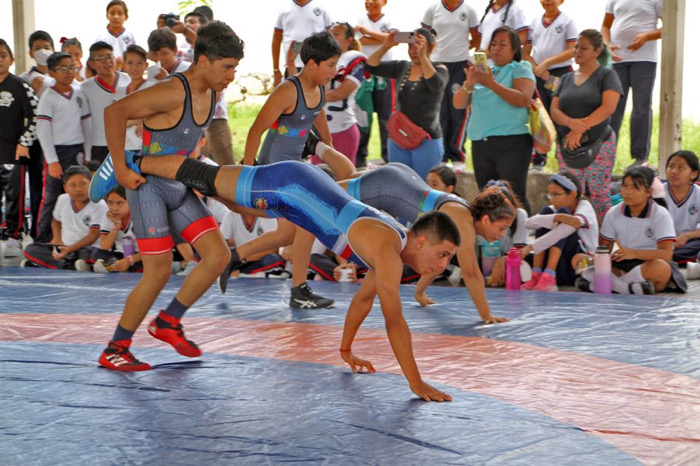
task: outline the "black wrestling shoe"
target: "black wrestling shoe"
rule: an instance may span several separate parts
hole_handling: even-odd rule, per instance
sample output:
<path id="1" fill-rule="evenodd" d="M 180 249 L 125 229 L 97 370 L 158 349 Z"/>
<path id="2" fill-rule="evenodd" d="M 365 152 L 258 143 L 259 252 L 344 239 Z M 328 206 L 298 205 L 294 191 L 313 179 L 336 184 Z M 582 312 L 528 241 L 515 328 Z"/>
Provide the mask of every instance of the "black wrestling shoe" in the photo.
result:
<path id="1" fill-rule="evenodd" d="M 295 309 L 311 309 L 326 308 L 330 307 L 334 304 L 334 300 L 317 295 L 313 293 L 309 285 L 306 282 L 296 287 L 292 288 L 289 306 Z"/>
<path id="2" fill-rule="evenodd" d="M 221 274 L 218 279 L 218 285 L 221 293 L 225 293 L 227 289 L 228 281 L 232 272 L 239 269 L 244 266 L 247 262 L 245 259 L 241 260 L 234 246 L 230 248 L 231 258 L 229 262 L 224 270 Z"/>
<path id="3" fill-rule="evenodd" d="M 316 155 L 316 146 L 320 140 L 313 127 L 309 132 L 306 142 L 303 149 L 302 158 L 303 159 L 311 155 Z"/>

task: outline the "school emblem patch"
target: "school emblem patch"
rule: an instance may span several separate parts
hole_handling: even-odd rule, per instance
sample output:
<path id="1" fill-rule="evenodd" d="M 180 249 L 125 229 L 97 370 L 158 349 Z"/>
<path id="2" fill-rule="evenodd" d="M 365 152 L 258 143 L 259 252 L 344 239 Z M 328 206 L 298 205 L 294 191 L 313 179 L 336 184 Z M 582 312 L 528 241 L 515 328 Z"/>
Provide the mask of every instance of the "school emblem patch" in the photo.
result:
<path id="1" fill-rule="evenodd" d="M 645 230 L 645 233 L 648 238 L 652 238 L 653 236 L 653 230 L 651 226 L 647 226 Z"/>
<path id="2" fill-rule="evenodd" d="M 82 110 L 83 104 L 83 99 L 80 97 L 76 97 L 76 101 L 80 109 L 81 108 Z"/>
<path id="3" fill-rule="evenodd" d="M 389 29 L 387 26 L 388 25 L 382 24 L 380 28 L 380 31 L 384 33 L 387 33 Z"/>
<path id="4" fill-rule="evenodd" d="M 462 12 L 459 17 L 462 22 L 466 21 L 467 19 L 467 14 L 464 12 Z"/>
<path id="5" fill-rule="evenodd" d="M 256 198 L 253 203 L 254 207 L 258 209 L 267 210 L 269 206 L 267 200 L 263 198 Z"/>
<path id="6" fill-rule="evenodd" d="M 85 226 L 90 226 L 91 222 L 91 216 L 89 215 L 87 215 L 82 218 L 82 221 Z"/>
<path id="7" fill-rule="evenodd" d="M 322 12 L 321 9 L 322 8 L 317 7 L 315 8 L 314 8 L 313 12 L 315 16 L 320 16 Z"/>
<path id="8" fill-rule="evenodd" d="M 561 32 L 562 34 L 563 28 L 561 25 L 558 25 L 557 27 L 556 25 L 555 31 L 560 34 Z"/>
<path id="9" fill-rule="evenodd" d="M 688 209 L 688 213 L 691 215 L 696 215 L 698 211 L 698 209 L 696 205 L 694 204 L 692 205 L 690 205 Z"/>

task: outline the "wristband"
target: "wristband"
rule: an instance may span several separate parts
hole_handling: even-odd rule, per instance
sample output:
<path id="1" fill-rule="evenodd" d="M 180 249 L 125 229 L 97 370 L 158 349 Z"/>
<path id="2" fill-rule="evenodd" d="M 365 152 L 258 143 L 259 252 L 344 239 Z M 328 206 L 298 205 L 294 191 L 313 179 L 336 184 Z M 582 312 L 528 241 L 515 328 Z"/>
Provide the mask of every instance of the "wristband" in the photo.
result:
<path id="1" fill-rule="evenodd" d="M 350 348 L 344 349 L 345 348 L 341 348 L 338 350 L 342 353 L 347 352 L 351 352 L 351 349 Z"/>

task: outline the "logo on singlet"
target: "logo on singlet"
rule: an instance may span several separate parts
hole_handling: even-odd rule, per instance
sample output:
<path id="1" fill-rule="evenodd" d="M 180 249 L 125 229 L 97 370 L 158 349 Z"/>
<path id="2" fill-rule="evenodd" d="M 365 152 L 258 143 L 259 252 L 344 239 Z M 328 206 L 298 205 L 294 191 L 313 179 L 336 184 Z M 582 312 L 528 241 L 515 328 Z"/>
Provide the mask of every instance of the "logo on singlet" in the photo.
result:
<path id="1" fill-rule="evenodd" d="M 268 202 L 266 199 L 262 198 L 255 198 L 253 202 L 254 207 L 258 209 L 267 210 L 269 206 Z"/>

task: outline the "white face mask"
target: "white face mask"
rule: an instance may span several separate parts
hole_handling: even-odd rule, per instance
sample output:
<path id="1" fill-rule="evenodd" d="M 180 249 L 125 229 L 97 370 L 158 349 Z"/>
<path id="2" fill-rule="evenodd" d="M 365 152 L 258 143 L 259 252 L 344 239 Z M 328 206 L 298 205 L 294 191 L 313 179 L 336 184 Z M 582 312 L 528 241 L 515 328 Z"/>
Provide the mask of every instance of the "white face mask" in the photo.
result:
<path id="1" fill-rule="evenodd" d="M 33 53 L 36 63 L 40 66 L 46 66 L 48 61 L 48 58 L 54 53 L 50 50 L 45 49 L 41 49 L 39 50 L 38 50 Z"/>

